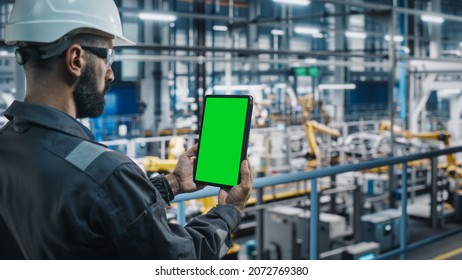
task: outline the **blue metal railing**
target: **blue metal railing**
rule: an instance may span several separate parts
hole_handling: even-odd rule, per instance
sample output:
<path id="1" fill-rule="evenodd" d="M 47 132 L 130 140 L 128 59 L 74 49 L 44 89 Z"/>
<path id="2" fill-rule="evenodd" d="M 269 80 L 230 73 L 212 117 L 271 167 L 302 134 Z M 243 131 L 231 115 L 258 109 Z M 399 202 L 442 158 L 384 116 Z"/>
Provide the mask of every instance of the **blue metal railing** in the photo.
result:
<path id="1" fill-rule="evenodd" d="M 254 189 L 260 189 L 265 187 L 302 181 L 311 180 L 311 189 L 310 194 L 311 198 L 310 209 L 311 213 L 310 226 L 310 238 L 309 255 L 311 260 L 318 259 L 317 245 L 318 241 L 318 228 L 319 212 L 318 199 L 317 178 L 332 176 L 343 173 L 363 170 L 399 164 L 403 164 L 402 170 L 401 201 L 402 214 L 400 232 L 400 248 L 375 258 L 380 259 L 400 254 L 402 259 L 404 259 L 408 250 L 416 248 L 435 241 L 434 237 L 411 244 L 407 244 L 407 233 L 408 229 L 407 222 L 407 165 L 403 163 L 425 159 L 430 159 L 432 163 L 432 178 L 436 178 L 437 167 L 436 166 L 436 158 L 440 156 L 462 152 L 462 145 L 441 150 L 397 157 L 389 157 L 364 161 L 359 163 L 333 166 L 305 172 L 298 172 L 258 178 L 254 179 Z M 211 187 L 207 187 L 200 191 L 192 193 L 178 195 L 173 202 L 179 202 L 178 215 L 178 220 L 181 224 L 185 224 L 185 212 L 184 201 L 194 199 L 217 195 L 220 188 Z M 257 236 L 257 249 L 262 251 L 262 236 Z M 432 188 L 436 187 L 436 183 L 434 179 L 432 182 Z M 264 192 L 258 192 L 261 197 Z M 257 197 L 257 201 L 262 201 L 262 199 Z M 431 206 L 436 209 L 436 205 Z M 462 232 L 462 229 L 457 231 Z M 258 255 L 261 256 L 261 251 Z"/>

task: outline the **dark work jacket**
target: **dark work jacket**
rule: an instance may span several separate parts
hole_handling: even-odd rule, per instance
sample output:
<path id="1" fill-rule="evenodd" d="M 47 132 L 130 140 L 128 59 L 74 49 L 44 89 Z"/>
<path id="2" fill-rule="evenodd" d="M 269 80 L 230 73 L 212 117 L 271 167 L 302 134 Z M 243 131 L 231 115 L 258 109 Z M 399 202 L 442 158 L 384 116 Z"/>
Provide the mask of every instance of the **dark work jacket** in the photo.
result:
<path id="1" fill-rule="evenodd" d="M 230 246 L 231 238 L 230 233 L 237 227 L 240 218 L 237 210 L 231 206 L 218 206 L 191 221 L 185 226 L 167 222 L 165 209 L 173 197 L 170 187 L 164 177 L 148 179 L 140 168 L 125 155 L 110 150 L 95 141 L 92 133 L 69 115 L 50 107 L 15 101 L 4 114 L 10 120 L 0 131 L 0 258 L 25 259 L 217 259 L 222 257 Z"/>

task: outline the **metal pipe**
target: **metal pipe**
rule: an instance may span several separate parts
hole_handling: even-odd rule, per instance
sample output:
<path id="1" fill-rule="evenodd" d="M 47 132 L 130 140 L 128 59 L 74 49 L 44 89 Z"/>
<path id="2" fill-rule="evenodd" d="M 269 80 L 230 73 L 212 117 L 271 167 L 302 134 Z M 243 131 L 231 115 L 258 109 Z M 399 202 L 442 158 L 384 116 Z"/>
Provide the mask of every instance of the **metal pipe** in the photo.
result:
<path id="1" fill-rule="evenodd" d="M 187 224 L 186 223 L 186 208 L 185 201 L 180 201 L 179 203 L 178 201 L 177 218 L 178 224 L 183 225 Z"/>
<path id="2" fill-rule="evenodd" d="M 256 226 L 257 248 L 257 259 L 261 261 L 264 257 L 264 235 L 263 231 L 264 223 L 264 213 L 265 209 L 262 208 L 257 211 L 256 216 L 256 222 L 257 226 Z M 263 189 L 261 188 L 256 190 L 258 191 L 256 193 L 257 197 L 257 206 L 259 206 L 263 205 Z"/>
<path id="3" fill-rule="evenodd" d="M 200 63 L 209 62 L 222 62 L 226 63 L 230 62 L 241 63 L 251 63 L 286 64 L 294 64 L 296 63 L 301 66 L 342 66 L 346 67 L 351 65 L 351 61 L 321 61 L 319 60 L 313 63 L 311 62 L 306 62 L 302 59 L 275 59 L 263 60 L 256 58 L 241 59 L 220 57 L 198 57 L 186 56 L 154 55 L 121 54 L 116 56 L 116 61 L 130 61 L 153 62 L 179 61 Z M 384 62 L 362 62 L 361 65 L 368 67 L 378 67 L 389 68 L 388 63 Z"/>
<path id="4" fill-rule="evenodd" d="M 254 183 L 254 189 L 264 188 L 263 187 L 302 181 L 309 180 L 321 177 L 325 177 L 337 174 L 357 171 L 395 164 L 405 163 L 410 161 L 414 161 L 424 159 L 431 158 L 443 155 L 462 152 L 462 146 L 457 146 L 455 147 L 422 153 L 396 157 L 389 157 L 369 160 L 352 164 L 340 165 L 317 169 L 316 170 L 292 173 L 282 174 L 271 176 L 255 178 Z M 219 188 L 213 187 L 207 187 L 202 190 L 196 192 L 177 195 L 173 202 L 201 198 L 218 194 Z"/>
<path id="5" fill-rule="evenodd" d="M 438 225 L 438 221 L 437 202 L 438 204 L 437 194 L 438 190 L 437 189 L 437 158 L 432 156 L 431 161 L 431 207 L 430 211 L 431 227 L 435 229 Z"/>
<path id="6" fill-rule="evenodd" d="M 190 13 L 186 13 L 174 11 L 155 10 L 151 9 L 149 10 L 142 10 L 142 12 L 149 13 L 155 13 L 173 15 L 179 17 L 190 18 L 194 19 L 211 20 L 228 22 L 230 20 L 241 21 L 245 22 L 248 19 L 244 17 L 234 17 L 232 18 L 228 16 L 212 15 L 208 14 L 196 13 L 192 12 Z M 137 18 L 141 11 L 140 9 L 123 7 L 119 7 L 119 11 L 121 11 L 123 18 Z"/>
<path id="7" fill-rule="evenodd" d="M 397 64 L 395 53 L 395 44 L 393 38 L 394 38 L 396 18 L 394 8 L 390 10 L 389 17 L 389 27 L 388 25 L 390 39 L 388 43 L 389 52 L 388 50 L 389 62 L 390 66 L 388 76 L 388 107 L 390 118 L 390 156 L 395 156 L 394 131 L 393 129 L 394 125 L 394 98 L 395 76 L 396 62 Z M 393 194 L 395 189 L 395 169 L 393 165 L 391 165 L 388 172 L 389 176 L 389 199 L 390 207 L 395 208 L 395 202 Z M 396 0 L 393 1 L 396 2 Z"/>
<path id="8" fill-rule="evenodd" d="M 232 20 L 236 22 L 249 22 L 247 18 L 243 17 L 234 17 L 214 15 L 207 14 L 187 13 L 178 12 L 174 11 L 154 10 L 143 10 L 143 12 L 164 13 L 174 15 L 178 17 L 195 18 L 195 19 L 212 20 L 228 22 L 228 21 Z M 369 9 L 375 12 L 388 11 L 392 6 L 383 4 L 354 1 L 328 0 L 312 0 L 325 3 L 330 3 L 342 5 L 347 5 Z M 399 7 L 396 7 L 396 12 L 400 13 L 420 16 L 421 15 L 427 14 L 444 18 L 444 19 L 453 21 L 462 22 L 462 17 L 448 14 L 431 12 L 420 10 L 411 9 Z M 138 15 L 141 11 L 140 9 L 123 7 L 119 7 L 119 9 L 122 13 L 123 17 L 138 17 Z"/>
<path id="9" fill-rule="evenodd" d="M 345 16 L 356 15 L 367 14 L 368 12 L 351 11 L 353 12 L 325 13 L 327 12 L 316 14 L 311 14 L 307 15 L 305 14 L 297 16 L 283 17 L 265 17 L 255 18 L 251 20 L 239 21 L 232 25 L 233 28 L 238 28 L 253 24 L 270 24 L 274 25 L 274 23 L 283 22 L 288 22 L 288 21 L 312 19 L 331 17 L 340 17 Z"/>
<path id="10" fill-rule="evenodd" d="M 408 229 L 407 218 L 407 198 L 408 200 L 407 193 L 407 164 L 403 164 L 402 171 L 402 175 L 401 198 L 401 210 L 402 212 L 400 224 L 400 248 L 402 251 L 402 253 L 400 257 L 402 260 L 406 259 L 407 245 L 407 233 Z"/>
<path id="11" fill-rule="evenodd" d="M 285 50 L 261 49 L 242 48 L 224 47 L 190 46 L 176 46 L 157 44 L 138 44 L 134 46 L 122 46 L 118 49 L 137 49 L 142 50 L 163 51 L 161 50 L 170 51 L 179 51 L 202 52 L 208 52 L 231 53 L 243 55 L 258 55 L 262 54 L 279 55 L 291 55 L 299 57 L 317 57 L 321 56 L 330 57 L 362 57 L 380 59 L 386 59 L 388 55 L 380 54 L 368 53 L 363 50 L 345 52 L 329 51 L 316 50 L 304 51 Z"/>
<path id="12" fill-rule="evenodd" d="M 361 221 L 363 204 L 362 193 L 362 189 L 360 185 L 358 183 L 358 179 L 355 175 L 354 180 L 354 184 L 355 188 L 353 192 L 353 216 L 352 220 L 353 228 L 353 233 L 354 239 L 357 243 L 358 242 L 362 240 L 361 233 Z"/>
<path id="13" fill-rule="evenodd" d="M 318 231 L 319 221 L 318 196 L 317 183 L 317 179 L 311 179 L 310 206 L 310 243 L 309 252 L 310 260 L 314 260 L 318 259 Z"/>
<path id="14" fill-rule="evenodd" d="M 312 0 L 314 1 L 326 3 L 330 3 L 342 5 L 347 5 L 369 9 L 377 11 L 382 10 L 388 10 L 392 8 L 392 6 L 383 4 L 375 3 L 370 3 L 355 1 L 328 0 Z M 420 16 L 421 15 L 429 15 L 441 17 L 447 20 L 462 22 L 462 17 L 448 14 L 439 13 L 424 11 L 413 9 L 399 7 L 395 7 L 395 12 L 400 13 Z"/>
<path id="15" fill-rule="evenodd" d="M 330 177 L 330 186 L 328 190 L 331 190 L 330 195 L 330 209 L 331 213 L 337 214 L 337 203 L 336 201 L 337 195 L 336 195 L 338 190 L 336 184 L 336 177 L 337 176 L 333 175 L 331 176 Z"/>
<path id="16" fill-rule="evenodd" d="M 328 195 L 334 195 L 348 191 L 352 191 L 356 189 L 357 188 L 353 186 L 349 186 L 347 187 L 338 188 L 334 188 L 328 189 L 323 191 L 323 194 Z"/>

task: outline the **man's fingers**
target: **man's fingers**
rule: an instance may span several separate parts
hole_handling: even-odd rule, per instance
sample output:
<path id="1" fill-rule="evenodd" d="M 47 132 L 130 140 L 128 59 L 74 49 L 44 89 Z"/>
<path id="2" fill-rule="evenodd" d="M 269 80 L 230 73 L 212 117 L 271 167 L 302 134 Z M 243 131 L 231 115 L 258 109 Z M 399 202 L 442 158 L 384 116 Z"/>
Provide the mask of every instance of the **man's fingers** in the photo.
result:
<path id="1" fill-rule="evenodd" d="M 188 156 L 186 157 L 191 157 L 196 156 L 197 150 L 197 144 L 194 144 L 190 149 L 186 151 L 184 155 Z"/>
<path id="2" fill-rule="evenodd" d="M 252 167 L 249 159 L 247 156 L 246 161 L 247 159 L 248 168 L 250 173 L 250 177 L 252 181 L 253 179 Z"/>
<path id="3" fill-rule="evenodd" d="M 245 161 L 242 161 L 240 170 L 241 172 L 241 185 L 247 188 L 250 188 L 251 182 L 252 181 L 251 172 L 248 160 L 243 160 Z"/>

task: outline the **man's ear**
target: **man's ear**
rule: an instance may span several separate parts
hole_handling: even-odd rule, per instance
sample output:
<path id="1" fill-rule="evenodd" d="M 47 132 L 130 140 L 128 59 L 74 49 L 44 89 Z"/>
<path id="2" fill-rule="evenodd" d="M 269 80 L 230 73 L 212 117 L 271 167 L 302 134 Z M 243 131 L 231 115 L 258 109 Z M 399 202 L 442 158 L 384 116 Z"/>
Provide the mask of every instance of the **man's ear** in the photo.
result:
<path id="1" fill-rule="evenodd" d="M 73 44 L 67 49 L 65 54 L 66 68 L 71 76 L 78 78 L 80 77 L 83 71 L 85 66 L 85 62 L 84 51 L 81 47 L 81 46 L 77 44 Z"/>

